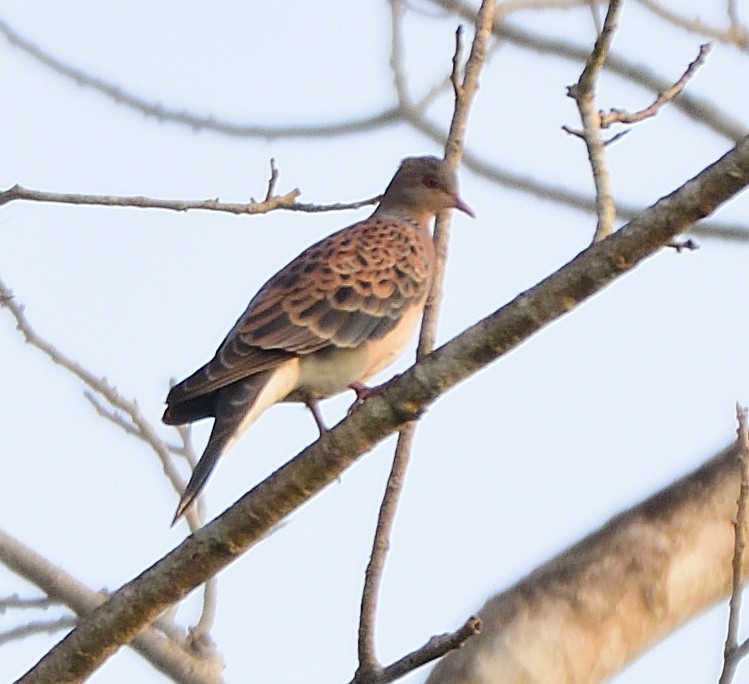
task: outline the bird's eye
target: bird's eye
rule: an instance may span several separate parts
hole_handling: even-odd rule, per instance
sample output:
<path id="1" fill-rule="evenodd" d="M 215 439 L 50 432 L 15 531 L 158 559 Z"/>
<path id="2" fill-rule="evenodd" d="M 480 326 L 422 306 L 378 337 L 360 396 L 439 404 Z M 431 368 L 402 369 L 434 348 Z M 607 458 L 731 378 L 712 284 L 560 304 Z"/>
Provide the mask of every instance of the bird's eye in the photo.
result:
<path id="1" fill-rule="evenodd" d="M 431 189 L 436 189 L 439 185 L 438 179 L 432 174 L 424 176 L 423 181 L 423 185 Z"/>

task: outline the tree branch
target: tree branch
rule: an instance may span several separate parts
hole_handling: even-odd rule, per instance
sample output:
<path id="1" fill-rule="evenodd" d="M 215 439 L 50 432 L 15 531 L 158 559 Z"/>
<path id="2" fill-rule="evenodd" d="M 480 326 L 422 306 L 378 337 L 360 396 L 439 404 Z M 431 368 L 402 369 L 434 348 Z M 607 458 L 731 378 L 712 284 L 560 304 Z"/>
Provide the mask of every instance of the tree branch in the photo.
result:
<path id="1" fill-rule="evenodd" d="M 711 48 L 709 43 L 700 45 L 698 56 L 688 66 L 684 73 L 671 87 L 659 92 L 655 100 L 647 107 L 639 111 L 632 113 L 619 109 L 612 109 L 607 112 L 600 112 L 600 128 L 607 128 L 616 123 L 631 124 L 636 123 L 656 115 L 662 107 L 670 102 L 681 93 L 689 80 L 693 77 L 697 70 L 704 62 Z"/>
<path id="2" fill-rule="evenodd" d="M 452 633 L 432 637 L 424 646 L 409 654 L 381 670 L 376 680 L 377 684 L 385 684 L 396 680 L 432 661 L 442 657 L 451 651 L 461 648 L 471 637 L 480 633 L 482 624 L 480 618 L 471 616 L 462 627 Z M 349 684 L 355 684 L 360 680 L 356 678 Z"/>
<path id="3" fill-rule="evenodd" d="M 15 573 L 37 586 L 49 596 L 67 606 L 79 616 L 87 615 L 106 600 L 105 594 L 91 590 L 60 568 L 54 565 L 5 531 L 0 530 L 0 561 Z M 132 648 L 146 658 L 156 669 L 182 684 L 221 684 L 220 669 L 216 668 L 214 662 L 194 657 L 180 648 L 171 640 L 163 638 L 154 628 L 147 627 L 134 638 L 131 644 Z M 57 681 L 53 678 L 46 681 Z"/>
<path id="4" fill-rule="evenodd" d="M 92 205 L 116 207 L 130 207 L 152 209 L 163 209 L 184 212 L 190 210 L 205 210 L 230 213 L 237 215 L 244 214 L 263 214 L 280 209 L 310 213 L 352 209 L 376 203 L 380 196 L 348 203 L 337 203 L 325 205 L 299 203 L 295 201 L 300 194 L 298 188 L 284 195 L 267 198 L 261 202 L 253 201 L 246 203 L 230 203 L 222 202 L 217 199 L 207 200 L 172 200 L 135 196 L 97 195 L 49 192 L 29 189 L 15 185 L 7 190 L 0 192 L 0 206 L 18 200 L 79 205 Z"/>
<path id="5" fill-rule="evenodd" d="M 578 107 L 584 130 L 578 135 L 585 141 L 595 186 L 597 224 L 593 240 L 598 242 L 612 233 L 616 212 L 610 176 L 605 157 L 604 143 L 600 135 L 601 118 L 595 108 L 595 92 L 596 82 L 608 55 L 616 26 L 621 0 L 610 0 L 604 23 L 577 83 L 568 88 L 568 95 L 574 99 Z"/>
<path id="6" fill-rule="evenodd" d="M 163 470 L 176 492 L 183 491 L 185 482 L 171 461 L 169 446 L 158 436 L 155 428 L 143 415 L 135 401 L 126 399 L 103 377 L 99 377 L 65 354 L 38 334 L 31 326 L 25 315 L 24 307 L 18 303 L 10 289 L 0 278 L 0 308 L 7 308 L 15 320 L 17 328 L 24 337 L 25 341 L 38 349 L 54 362 L 78 378 L 97 395 L 102 397 L 115 410 L 109 410 L 89 394 L 83 393 L 94 406 L 98 413 L 106 417 L 129 433 L 139 438 L 150 446 L 161 462 Z M 193 508 L 186 516 L 192 530 L 201 527 L 203 522 L 200 512 Z M 124 419 L 122 413 L 129 417 L 131 425 Z"/>
<path id="7" fill-rule="evenodd" d="M 416 422 L 411 422 L 402 428 L 399 435 L 391 468 L 379 513 L 370 560 L 365 573 L 365 581 L 362 595 L 358 645 L 359 664 L 355 678 L 358 682 L 388 682 L 376 656 L 374 638 L 376 611 L 381 581 L 390 538 L 416 431 Z M 470 107 L 478 89 L 478 78 L 486 58 L 486 44 L 490 35 L 496 4 L 495 0 L 483 0 L 475 20 L 475 33 L 470 56 L 466 65 L 464 78 L 460 81 L 460 67 L 462 59 L 462 25 L 456 31 L 456 41 L 451 78 L 455 95 L 454 113 L 445 148 L 445 158 L 455 169 L 460 161 Z M 450 212 L 442 212 L 437 218 L 433 237 L 436 257 L 434 281 L 424 313 L 417 352 L 417 361 L 433 350 L 435 340 L 449 238 Z M 393 39 L 394 70 L 398 72 L 396 55 L 401 55 L 400 30 L 394 26 Z M 393 0 L 393 24 L 401 20 L 398 0 Z M 400 86 L 405 92 L 405 84 Z"/>
<path id="8" fill-rule="evenodd" d="M 738 634 L 742 599 L 744 572 L 744 554 L 746 543 L 747 526 L 749 525 L 749 434 L 747 428 L 747 409 L 737 404 L 736 415 L 738 424 L 736 445 L 740 474 L 739 490 L 735 516 L 733 520 L 734 536 L 734 546 L 732 560 L 732 576 L 727 633 L 724 649 L 724 659 L 719 684 L 729 684 L 732 680 L 741 657 L 739 653 Z"/>
<path id="9" fill-rule="evenodd" d="M 423 359 L 369 398 L 363 405 L 253 489 L 219 517 L 186 539 L 180 546 L 115 593 L 89 615 L 20 680 L 19 684 L 77 681 L 91 673 L 122 645 L 130 642 L 145 625 L 257 543 L 289 513 L 333 481 L 362 454 L 420 414 L 443 393 L 481 369 L 621 276 L 749 185 L 749 137 L 745 138 L 731 151 L 608 238 L 589 247 L 561 269 Z"/>

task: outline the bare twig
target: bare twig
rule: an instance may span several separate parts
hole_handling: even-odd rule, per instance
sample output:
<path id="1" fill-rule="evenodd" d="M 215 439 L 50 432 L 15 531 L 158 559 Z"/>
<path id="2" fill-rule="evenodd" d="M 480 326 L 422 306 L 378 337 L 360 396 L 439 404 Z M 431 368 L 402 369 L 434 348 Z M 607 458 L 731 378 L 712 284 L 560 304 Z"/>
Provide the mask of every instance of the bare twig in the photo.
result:
<path id="1" fill-rule="evenodd" d="M 405 121 L 432 139 L 444 144 L 445 134 L 438 127 L 419 116 L 441 85 L 428 92 L 420 103 L 412 107 L 395 106 L 365 119 L 314 126 L 299 124 L 283 127 L 222 122 L 213 116 L 203 117 L 162 107 L 60 62 L 21 37 L 0 20 L 0 30 L 10 42 L 55 71 L 77 83 L 97 89 L 120 103 L 161 121 L 173 121 L 198 129 L 212 130 L 230 136 L 272 139 L 300 137 L 331 137 L 351 134 Z M 463 167 L 506 187 L 587 213 L 595 213 L 595 201 L 588 196 L 561 186 L 543 182 L 495 165 L 466 150 L 463 160 Z M 504 22 L 495 21 L 494 35 L 521 48 L 577 62 L 586 58 L 589 50 L 566 41 L 536 34 Z M 684 113 L 735 143 L 744 135 L 744 125 L 706 100 L 683 93 L 673 104 Z M 645 68 L 622 57 L 611 55 L 605 64 L 606 69 L 655 92 L 669 88 L 669 82 Z M 742 226 L 714 224 L 714 230 L 706 225 L 698 229 L 702 235 L 733 241 L 748 241 L 749 234 Z M 315 212 L 354 209 L 376 203 L 379 197 L 346 204 L 319 205 L 293 202 L 290 206 L 279 207 L 292 211 Z M 455 12 L 472 21 L 476 10 L 462 0 L 430 0 L 445 12 Z M 588 0 L 551 0 L 542 5 L 562 8 L 584 5 Z M 644 208 L 619 204 L 616 211 L 621 218 L 630 219 Z M 543 6 L 538 3 L 520 0 L 516 9 L 537 9 Z M 244 213 L 248 205 L 238 204 L 238 212 Z M 203 203 L 198 209 L 213 209 Z M 185 210 L 182 206 L 166 208 Z M 502 3 L 504 9 L 511 3 Z"/>
<path id="2" fill-rule="evenodd" d="M 595 213 L 596 207 L 594 198 L 564 187 L 536 179 L 490 162 L 465 149 L 462 159 L 462 169 L 469 169 L 486 178 L 511 189 L 526 193 L 539 199 L 556 203 L 587 213 Z M 741 242 L 749 242 L 749 229 L 743 224 L 726 224 L 715 221 L 701 223 L 690 230 L 693 234 L 702 236 Z M 447 135 L 439 126 L 423 116 L 413 115 L 409 122 L 428 137 L 444 144 Z M 628 220 L 633 218 L 643 211 L 644 207 L 631 204 L 618 203 L 617 208 L 617 215 Z"/>
<path id="3" fill-rule="evenodd" d="M 377 600 L 391 533 L 415 434 L 416 422 L 411 422 L 401 429 L 378 518 L 371 556 L 366 570 L 361 605 L 358 646 L 359 665 L 355 677 L 357 683 L 393 681 L 391 675 L 384 675 L 390 668 L 382 669 L 376 656 L 374 637 Z M 469 109 L 478 87 L 478 77 L 486 56 L 486 44 L 490 35 L 496 3 L 492 0 L 484 0 L 476 17 L 474 42 L 462 82 L 460 76 L 462 57 L 462 26 L 456 30 L 456 43 L 450 80 L 453 85 L 455 96 L 455 109 L 445 149 L 445 159 L 455 167 L 461 158 Z M 434 346 L 442 284 L 449 234 L 449 213 L 443 212 L 437 219 L 434 235 L 436 258 L 435 279 L 423 319 L 417 354 L 417 360 L 430 352 Z M 412 669 L 426 662 L 407 657 L 395 665 Z M 398 678 L 410 670 L 395 668 L 391 672 L 399 672 Z"/>
<path id="4" fill-rule="evenodd" d="M 270 163 L 271 175 L 269 179 L 267 191 L 264 202 L 270 202 L 274 197 L 275 188 L 279 176 L 279 172 L 276 165 L 276 160 L 273 158 L 271 158 Z"/>
<path id="5" fill-rule="evenodd" d="M 578 107 L 583 125 L 582 138 L 585 142 L 595 184 L 597 225 L 593 241 L 599 241 L 611 234 L 616 213 L 610 176 L 606 164 L 603 141 L 600 134 L 600 118 L 595 109 L 595 84 L 608 54 L 616 26 L 621 0 L 610 0 L 608 9 L 602 29 L 587 60 L 578 82 L 568 88 L 568 95 L 574 99 Z"/>
<path id="6" fill-rule="evenodd" d="M 355 210 L 367 206 L 377 204 L 381 198 L 381 194 L 373 197 L 362 200 L 345 203 L 315 204 L 293 202 L 295 203 L 281 208 L 285 210 L 309 213 L 315 213 L 346 210 Z"/>
<path id="7" fill-rule="evenodd" d="M 462 627 L 452 633 L 448 633 L 432 637 L 425 645 L 388 666 L 384 667 L 378 674 L 376 680 L 377 684 L 383 684 L 394 681 L 426 664 L 443 656 L 452 650 L 461 648 L 470 637 L 480 633 L 482 625 L 479 617 L 471 616 Z M 363 680 L 355 677 L 350 684 L 357 684 Z"/>
<path id="8" fill-rule="evenodd" d="M 0 206 L 16 200 L 70 204 L 164 209 L 184 212 L 195 209 L 226 212 L 234 214 L 261 214 L 281 208 L 288 208 L 293 205 L 300 192 L 296 189 L 286 194 L 261 202 L 237 203 L 225 203 L 217 199 L 205 200 L 172 200 L 135 196 L 93 195 L 74 193 L 62 193 L 31 190 L 17 184 L 7 190 L 0 192 Z"/>
<path id="9" fill-rule="evenodd" d="M 81 380 L 88 388 L 101 397 L 113 407 L 114 411 L 102 411 L 104 415 L 131 434 L 136 435 L 150 446 L 160 459 L 165 473 L 176 491 L 180 492 L 184 487 L 184 481 L 172 463 L 169 448 L 160 438 L 151 424 L 142 414 L 135 401 L 124 399 L 106 379 L 97 377 L 90 371 L 63 353 L 35 332 L 26 318 L 23 306 L 18 303 L 5 283 L 0 278 L 0 305 L 7 308 L 16 321 L 16 326 L 27 342 L 41 351 L 53 361 Z M 194 512 L 189 524 L 196 529 L 204 523 Z M 118 411 L 127 414 L 132 422 L 132 426 L 116 417 Z M 101 406 L 94 402 L 99 411 Z"/>
<path id="10" fill-rule="evenodd" d="M 75 578 L 0 528 L 0 561 L 12 571 L 38 587 L 53 600 L 59 601 L 81 617 L 106 601 L 106 594 L 89 589 Z M 175 681 L 193 684 L 221 684 L 220 668 L 213 662 L 198 658 L 181 648 L 174 638 L 164 638 L 152 628 L 158 626 L 160 633 L 173 635 L 175 631 L 158 619 L 154 625 L 141 630 L 131 644 L 132 648 L 144 657 L 159 670 Z"/>
<path id="11" fill-rule="evenodd" d="M 406 470 L 415 433 L 415 424 L 411 423 L 400 432 L 391 468 L 379 512 L 372 550 L 365 574 L 365 579 L 361 602 L 361 609 L 358 636 L 358 651 L 359 665 L 354 679 L 361 684 L 381 681 L 381 667 L 377 658 L 374 639 L 376 613 L 380 587 L 392 529 Z"/>
<path id="12" fill-rule="evenodd" d="M 120 412 L 112 409 L 104 404 L 94 392 L 87 390 L 83 390 L 84 397 L 90 402 L 97 414 L 119 427 L 127 434 L 140 438 L 140 432 L 127 417 Z"/>
<path id="13" fill-rule="evenodd" d="M 747 408 L 736 404 L 736 415 L 738 424 L 737 433 L 737 442 L 741 472 L 736 516 L 733 521 L 734 533 L 734 551 L 732 559 L 732 587 L 729 602 L 729 612 L 727 634 L 724 649 L 724 659 L 719 684 L 730 684 L 740 659 L 738 637 L 743 585 L 743 559 L 746 543 L 746 532 L 749 521 L 749 434 L 747 426 Z"/>
<path id="14" fill-rule="evenodd" d="M 711 48 L 709 42 L 700 46 L 698 56 L 692 61 L 679 79 L 669 88 L 658 93 L 656 99 L 647 107 L 639 111 L 632 113 L 619 109 L 612 109 L 607 112 L 600 112 L 600 128 L 607 128 L 615 123 L 633 124 L 656 115 L 663 106 L 670 102 L 681 93 L 689 80 L 693 77 L 697 70 L 704 62 Z"/>
<path id="15" fill-rule="evenodd" d="M 135 401 L 127 401 L 103 378 L 97 378 L 87 370 L 63 354 L 33 330 L 25 316 L 23 307 L 15 301 L 9 289 L 0 279 L 0 305 L 7 306 L 16 320 L 17 326 L 27 341 L 45 353 L 54 361 L 78 377 L 91 389 L 84 391 L 84 395 L 94 407 L 98 414 L 114 423 L 127 433 L 144 441 L 152 448 L 159 458 L 165 473 L 178 494 L 184 489 L 184 482 L 175 468 L 168 453 L 173 450 L 158 437 L 154 428 L 141 413 Z M 203 644 L 209 643 L 208 631 L 215 620 L 217 586 L 213 578 L 203 591 L 203 609 L 198 624 L 194 629 L 199 635 Z M 205 523 L 205 507 L 201 498 L 198 506 L 194 506 L 187 519 L 191 530 L 199 529 Z M 189 431 L 181 430 L 180 434 L 183 443 L 180 452 L 195 464 L 195 454 L 191 444 Z M 99 397 L 103 398 L 109 405 L 105 405 Z"/>

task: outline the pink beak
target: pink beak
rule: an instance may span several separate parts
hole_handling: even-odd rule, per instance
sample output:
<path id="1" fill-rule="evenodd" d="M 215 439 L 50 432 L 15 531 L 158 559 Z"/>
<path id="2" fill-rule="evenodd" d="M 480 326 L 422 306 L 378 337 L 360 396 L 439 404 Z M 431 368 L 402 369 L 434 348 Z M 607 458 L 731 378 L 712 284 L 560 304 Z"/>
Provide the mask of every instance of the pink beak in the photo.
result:
<path id="1" fill-rule="evenodd" d="M 471 208 L 456 194 L 453 198 L 453 207 L 458 210 L 462 211 L 471 217 L 475 219 L 475 214 Z"/>

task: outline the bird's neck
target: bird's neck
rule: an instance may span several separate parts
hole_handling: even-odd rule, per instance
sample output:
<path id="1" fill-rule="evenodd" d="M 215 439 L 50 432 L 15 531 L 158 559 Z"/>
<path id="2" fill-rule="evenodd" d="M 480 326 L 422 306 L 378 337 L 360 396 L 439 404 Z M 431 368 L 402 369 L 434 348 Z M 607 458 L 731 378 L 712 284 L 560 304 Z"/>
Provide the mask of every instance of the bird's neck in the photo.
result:
<path id="1" fill-rule="evenodd" d="M 386 218 L 398 220 L 406 220 L 410 222 L 418 223 L 421 227 L 426 229 L 433 214 L 426 210 L 395 204 L 391 204 L 383 200 L 378 206 L 372 215 L 381 218 Z"/>

